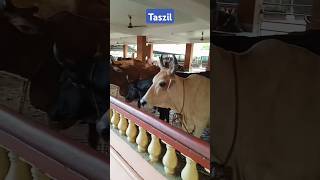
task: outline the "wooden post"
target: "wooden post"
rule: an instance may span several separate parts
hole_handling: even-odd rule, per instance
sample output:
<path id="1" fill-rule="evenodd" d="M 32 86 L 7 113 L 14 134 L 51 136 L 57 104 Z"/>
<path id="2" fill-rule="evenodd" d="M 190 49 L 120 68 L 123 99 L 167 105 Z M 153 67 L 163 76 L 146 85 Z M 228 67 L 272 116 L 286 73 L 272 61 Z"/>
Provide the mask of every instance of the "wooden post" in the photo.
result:
<path id="1" fill-rule="evenodd" d="M 319 13 L 320 9 L 320 1 L 318 0 L 313 0 L 312 12 L 311 23 L 311 29 L 314 30 L 320 29 L 320 11 Z"/>
<path id="2" fill-rule="evenodd" d="M 256 32 L 254 33 L 260 32 L 260 24 L 262 19 L 261 18 L 260 14 L 262 7 L 262 0 L 240 0 L 240 3 L 238 11 L 239 13 L 239 20 L 242 26 L 244 27 L 245 31 L 252 32 Z"/>
<path id="3" fill-rule="evenodd" d="M 187 71 L 189 71 L 192 63 L 193 55 L 193 43 L 187 43 L 186 46 L 185 58 L 184 63 L 184 69 Z"/>
<path id="4" fill-rule="evenodd" d="M 147 47 L 147 51 L 148 63 L 151 64 L 152 64 L 153 52 L 153 44 L 149 44 Z"/>
<path id="5" fill-rule="evenodd" d="M 128 46 L 129 45 L 125 44 L 123 46 L 123 58 L 127 58 L 128 52 Z"/>
<path id="6" fill-rule="evenodd" d="M 145 61 L 146 53 L 146 36 L 137 36 L 137 60 Z"/>

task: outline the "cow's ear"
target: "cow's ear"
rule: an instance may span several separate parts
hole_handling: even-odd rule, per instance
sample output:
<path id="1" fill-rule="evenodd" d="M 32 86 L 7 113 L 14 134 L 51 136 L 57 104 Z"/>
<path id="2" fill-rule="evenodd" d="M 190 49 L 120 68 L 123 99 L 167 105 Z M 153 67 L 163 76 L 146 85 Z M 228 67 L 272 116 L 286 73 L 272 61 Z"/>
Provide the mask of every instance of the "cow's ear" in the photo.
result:
<path id="1" fill-rule="evenodd" d="M 176 67 L 177 68 L 172 62 L 170 62 L 169 69 L 169 73 L 170 75 L 174 75 L 176 71 Z"/>

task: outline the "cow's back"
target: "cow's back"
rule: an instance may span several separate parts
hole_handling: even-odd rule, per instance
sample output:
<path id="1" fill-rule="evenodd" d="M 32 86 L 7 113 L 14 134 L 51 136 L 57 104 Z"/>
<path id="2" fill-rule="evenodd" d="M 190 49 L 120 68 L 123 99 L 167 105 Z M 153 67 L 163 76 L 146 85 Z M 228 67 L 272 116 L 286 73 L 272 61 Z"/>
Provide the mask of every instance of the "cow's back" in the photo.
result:
<path id="1" fill-rule="evenodd" d="M 225 158 L 231 144 L 234 131 L 236 99 L 235 93 L 238 97 L 238 134 L 234 150 L 230 162 L 235 174 L 234 179 L 258 180 L 303 179 L 318 179 L 320 175 L 318 168 L 320 145 L 318 140 L 320 124 L 320 94 L 320 57 L 305 49 L 275 40 L 266 40 L 257 44 L 248 52 L 236 55 L 234 61 L 230 52 L 224 52 L 220 49 L 215 53 L 221 53 L 226 59 L 215 58 L 215 82 L 213 99 L 214 115 L 213 133 L 214 145 L 213 154 L 221 159 Z"/>

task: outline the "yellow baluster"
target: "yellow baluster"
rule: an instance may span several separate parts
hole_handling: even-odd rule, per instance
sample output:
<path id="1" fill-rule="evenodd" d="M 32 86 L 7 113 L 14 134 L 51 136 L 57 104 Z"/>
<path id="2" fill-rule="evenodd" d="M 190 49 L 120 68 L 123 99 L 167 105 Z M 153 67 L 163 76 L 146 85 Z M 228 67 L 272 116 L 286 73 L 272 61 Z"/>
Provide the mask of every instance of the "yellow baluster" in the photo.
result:
<path id="1" fill-rule="evenodd" d="M 34 166 L 32 166 L 31 171 L 33 179 L 34 180 L 50 180 L 50 178 L 44 174 L 37 168 Z"/>
<path id="2" fill-rule="evenodd" d="M 0 146 L 0 179 L 4 179 L 6 176 L 8 172 L 10 164 L 8 156 L 8 151 Z"/>
<path id="3" fill-rule="evenodd" d="M 139 127 L 139 133 L 137 137 L 136 142 L 138 145 L 138 152 L 145 152 L 147 147 L 148 141 L 147 133 L 146 132 L 143 128 Z"/>
<path id="4" fill-rule="evenodd" d="M 151 162 L 155 162 L 159 160 L 159 156 L 161 152 L 161 147 L 160 143 L 159 138 L 152 134 L 151 135 L 151 142 L 148 147 L 148 151 L 150 160 Z"/>
<path id="5" fill-rule="evenodd" d="M 186 164 L 181 173 L 181 176 L 182 180 L 197 180 L 199 179 L 199 175 L 196 167 L 196 162 L 194 161 L 190 158 L 186 156 L 185 155 L 186 159 Z"/>
<path id="6" fill-rule="evenodd" d="M 137 128 L 133 121 L 132 121 L 128 119 L 129 123 L 129 125 L 126 131 L 127 139 L 129 142 L 134 143 L 135 141 L 135 139 L 137 135 Z"/>
<path id="7" fill-rule="evenodd" d="M 119 115 L 120 114 L 113 109 L 113 115 L 111 119 L 111 123 L 113 124 L 113 128 L 117 128 L 117 126 L 120 120 Z"/>
<path id="8" fill-rule="evenodd" d="M 124 115 L 120 114 L 120 120 L 118 124 L 119 133 L 122 135 L 125 135 L 127 127 L 128 127 L 128 123 L 126 117 L 125 119 Z"/>
<path id="9" fill-rule="evenodd" d="M 19 158 L 15 153 L 11 152 L 9 152 L 10 166 L 9 171 L 5 179 L 6 180 L 32 180 L 32 178 L 30 170 L 30 166 L 26 163 L 19 159 Z"/>
<path id="10" fill-rule="evenodd" d="M 109 120 L 111 120 L 113 112 L 112 114 L 113 109 L 112 111 L 112 109 L 108 109 L 107 112 L 107 116 L 109 113 Z"/>
<path id="11" fill-rule="evenodd" d="M 173 175 L 175 173 L 175 169 L 177 166 L 178 165 L 178 161 L 175 150 L 171 145 L 167 144 L 166 143 L 166 148 L 167 148 L 166 152 L 162 160 L 163 166 L 164 164 L 164 169 L 166 174 Z"/>

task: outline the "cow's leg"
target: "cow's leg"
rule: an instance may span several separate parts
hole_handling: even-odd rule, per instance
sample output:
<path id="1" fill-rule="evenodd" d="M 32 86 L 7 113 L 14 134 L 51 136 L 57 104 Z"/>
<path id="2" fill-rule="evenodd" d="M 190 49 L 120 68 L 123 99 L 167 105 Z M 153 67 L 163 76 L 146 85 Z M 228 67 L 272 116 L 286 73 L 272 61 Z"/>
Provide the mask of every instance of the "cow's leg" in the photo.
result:
<path id="1" fill-rule="evenodd" d="M 158 107 L 158 109 L 160 116 L 159 117 L 161 120 L 165 120 L 166 116 L 165 118 L 165 112 L 163 108 Z"/>
<path id="2" fill-rule="evenodd" d="M 88 123 L 89 129 L 88 136 L 88 140 L 90 147 L 94 148 L 95 150 L 97 147 L 99 139 L 99 135 L 96 129 L 96 123 L 90 123 L 92 122 Z"/>
<path id="3" fill-rule="evenodd" d="M 110 121 L 108 119 L 109 110 L 108 110 L 97 123 L 97 128 L 96 126 L 97 131 L 100 136 L 105 142 L 109 142 L 110 133 L 109 135 Z"/>
<path id="4" fill-rule="evenodd" d="M 170 108 L 166 108 L 165 110 L 164 108 L 164 118 L 165 118 L 167 123 L 169 123 L 170 112 Z"/>

